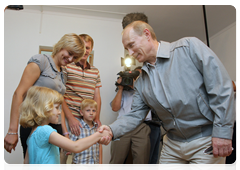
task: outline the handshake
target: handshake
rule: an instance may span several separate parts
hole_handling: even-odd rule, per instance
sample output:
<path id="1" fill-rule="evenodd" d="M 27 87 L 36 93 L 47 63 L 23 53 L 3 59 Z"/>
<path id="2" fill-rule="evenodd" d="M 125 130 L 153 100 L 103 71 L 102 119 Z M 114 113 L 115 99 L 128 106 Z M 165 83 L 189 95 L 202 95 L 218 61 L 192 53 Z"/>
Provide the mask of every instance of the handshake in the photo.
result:
<path id="1" fill-rule="evenodd" d="M 105 125 L 101 125 L 103 126 L 100 126 L 98 129 L 99 134 L 100 132 L 101 138 L 98 142 L 99 144 L 108 145 L 112 139 L 113 136 L 112 131 L 109 126 Z"/>

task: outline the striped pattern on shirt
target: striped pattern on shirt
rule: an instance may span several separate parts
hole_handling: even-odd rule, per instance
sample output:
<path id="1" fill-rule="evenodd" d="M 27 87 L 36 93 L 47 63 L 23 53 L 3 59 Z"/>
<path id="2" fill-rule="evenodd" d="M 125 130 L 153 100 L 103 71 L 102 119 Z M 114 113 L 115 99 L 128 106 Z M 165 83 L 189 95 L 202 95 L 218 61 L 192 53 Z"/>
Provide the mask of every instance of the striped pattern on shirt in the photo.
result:
<path id="1" fill-rule="evenodd" d="M 86 69 L 85 67 L 84 71 L 79 65 L 78 67 L 75 63 L 71 63 L 64 67 L 63 68 L 63 72 L 66 76 L 67 77 L 66 88 L 66 92 L 64 96 L 64 98 L 69 108 L 70 110 L 71 108 L 72 114 L 76 117 L 80 117 L 80 105 L 83 99 L 93 99 L 94 97 L 94 93 L 96 88 L 102 87 L 99 70 L 95 67 L 90 65 L 90 69 Z"/>
<path id="2" fill-rule="evenodd" d="M 77 164 L 99 164 L 99 144 L 97 143 L 87 149 L 79 153 L 73 153 L 72 156 L 72 163 Z M 93 122 L 93 126 L 94 125 L 91 129 L 87 123 L 85 123 L 83 119 L 80 119 L 80 122 L 82 126 L 82 128 L 80 128 L 80 135 L 78 136 L 73 135 L 75 134 L 70 133 L 70 139 L 73 141 L 75 141 L 79 139 L 87 137 L 93 134 L 97 131 L 97 123 Z"/>

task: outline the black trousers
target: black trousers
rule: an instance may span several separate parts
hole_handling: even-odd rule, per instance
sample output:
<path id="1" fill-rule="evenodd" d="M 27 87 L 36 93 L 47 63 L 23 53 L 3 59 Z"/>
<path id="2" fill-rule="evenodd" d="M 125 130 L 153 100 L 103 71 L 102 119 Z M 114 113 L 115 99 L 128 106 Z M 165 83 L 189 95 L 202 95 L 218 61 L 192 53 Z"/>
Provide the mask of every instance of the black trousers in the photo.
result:
<path id="1" fill-rule="evenodd" d="M 26 142 L 32 130 L 32 128 L 23 128 L 21 125 L 20 128 L 20 138 L 23 150 L 24 159 L 25 157 L 27 148 L 27 144 Z M 61 124 L 49 124 L 52 128 L 56 129 L 58 133 L 62 135 L 62 128 Z"/>
<path id="2" fill-rule="evenodd" d="M 226 166 L 227 170 L 237 170 L 238 168 L 238 122 L 235 122 L 234 124 L 233 131 L 232 146 L 234 148 L 232 154 L 229 156 L 227 156 L 226 161 Z"/>

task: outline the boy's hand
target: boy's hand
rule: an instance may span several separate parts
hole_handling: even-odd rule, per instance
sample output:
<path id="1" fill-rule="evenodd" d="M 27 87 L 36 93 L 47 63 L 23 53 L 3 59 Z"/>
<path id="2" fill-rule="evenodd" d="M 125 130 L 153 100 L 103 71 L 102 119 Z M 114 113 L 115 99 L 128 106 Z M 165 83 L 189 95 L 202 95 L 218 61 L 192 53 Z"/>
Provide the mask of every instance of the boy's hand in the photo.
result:
<path id="1" fill-rule="evenodd" d="M 73 153 L 69 152 L 66 152 L 66 155 L 71 155 Z"/>
<path id="2" fill-rule="evenodd" d="M 72 153 L 61 148 L 61 152 L 62 152 L 66 155 L 70 155 Z"/>

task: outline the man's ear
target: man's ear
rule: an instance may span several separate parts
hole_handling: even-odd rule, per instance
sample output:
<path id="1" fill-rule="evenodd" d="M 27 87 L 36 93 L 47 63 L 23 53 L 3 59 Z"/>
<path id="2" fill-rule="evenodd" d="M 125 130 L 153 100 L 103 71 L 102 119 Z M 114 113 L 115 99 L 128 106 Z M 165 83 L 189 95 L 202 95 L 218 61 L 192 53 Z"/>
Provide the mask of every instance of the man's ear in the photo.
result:
<path id="1" fill-rule="evenodd" d="M 151 34 L 149 30 L 150 29 L 145 28 L 143 31 L 144 36 L 149 40 L 151 38 Z"/>

